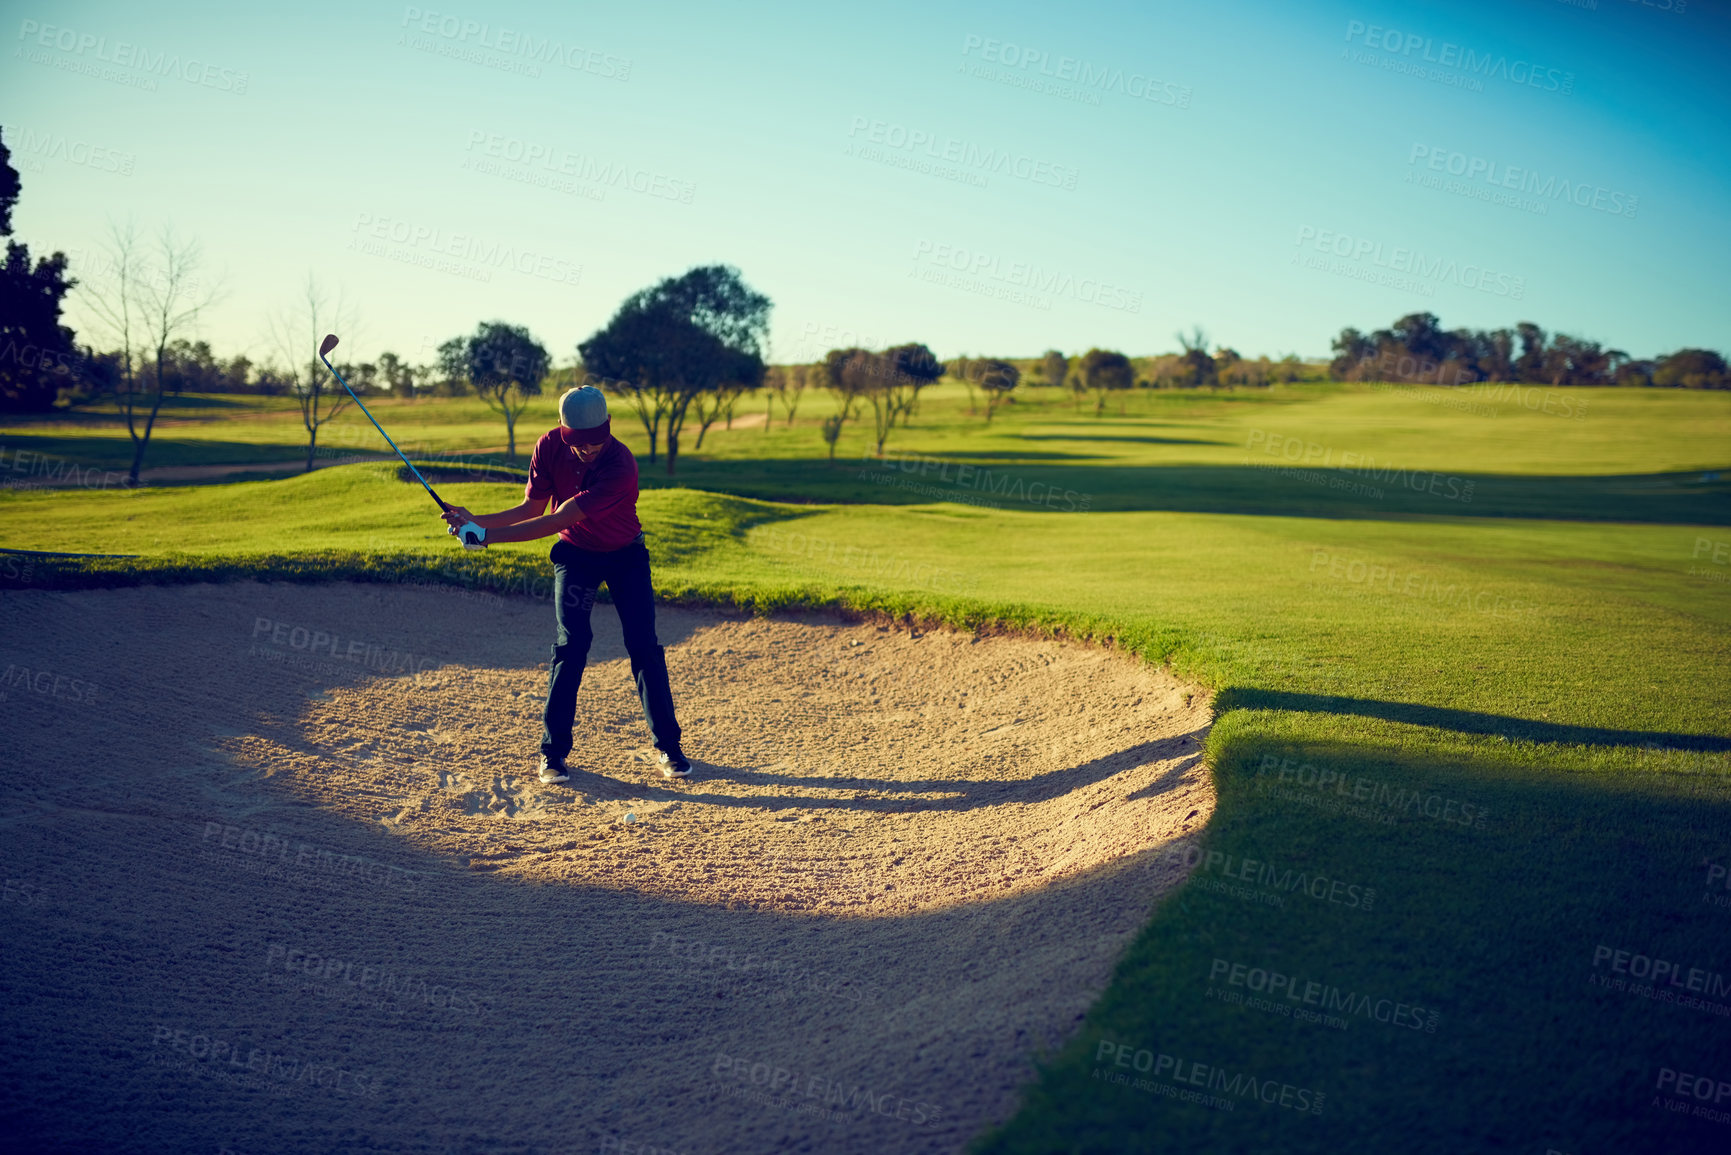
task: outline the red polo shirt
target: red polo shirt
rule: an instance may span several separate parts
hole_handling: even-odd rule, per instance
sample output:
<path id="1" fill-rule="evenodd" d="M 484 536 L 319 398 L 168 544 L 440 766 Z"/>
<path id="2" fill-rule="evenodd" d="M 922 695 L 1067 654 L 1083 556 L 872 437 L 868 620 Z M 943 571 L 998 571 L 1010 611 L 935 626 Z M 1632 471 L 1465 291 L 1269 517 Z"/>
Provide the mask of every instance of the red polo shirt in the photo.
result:
<path id="1" fill-rule="evenodd" d="M 532 503 L 544 503 L 551 498 L 555 508 L 573 496 L 585 519 L 561 531 L 559 537 L 580 549 L 610 552 L 630 544 L 642 530 L 634 508 L 638 495 L 638 468 L 630 448 L 611 434 L 605 448 L 588 465 L 579 460 L 575 451 L 562 442 L 557 428 L 540 437 L 532 453 L 525 498 Z"/>

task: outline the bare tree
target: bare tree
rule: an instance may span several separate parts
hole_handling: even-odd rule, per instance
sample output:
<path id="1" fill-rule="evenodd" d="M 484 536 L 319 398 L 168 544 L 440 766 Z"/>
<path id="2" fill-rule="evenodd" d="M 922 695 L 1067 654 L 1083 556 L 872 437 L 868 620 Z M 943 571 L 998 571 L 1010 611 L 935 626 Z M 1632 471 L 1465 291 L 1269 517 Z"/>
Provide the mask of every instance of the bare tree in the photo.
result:
<path id="1" fill-rule="evenodd" d="M 786 412 L 788 426 L 792 426 L 801 397 L 813 377 L 814 367 L 803 364 L 788 366 L 785 391 L 780 392 L 778 396 Z"/>
<path id="2" fill-rule="evenodd" d="M 775 401 L 778 396 L 785 396 L 787 388 L 787 369 L 781 366 L 769 365 L 765 369 L 764 391 L 766 398 L 766 419 L 764 427 L 767 435 L 772 425 Z"/>
<path id="3" fill-rule="evenodd" d="M 143 461 L 168 385 L 165 370 L 168 346 L 195 328 L 200 314 L 220 297 L 218 288 L 201 283 L 197 274 L 203 259 L 198 241 L 180 238 L 165 224 L 152 242 L 141 241 L 132 223 L 111 225 L 105 253 L 109 273 L 85 294 L 99 322 L 120 345 L 121 377 L 118 402 L 125 416 L 134 452 L 126 484 L 138 486 Z M 154 373 L 141 374 L 145 352 L 154 351 Z"/>
<path id="4" fill-rule="evenodd" d="M 990 424 L 993 415 L 1000 408 L 1011 401 L 1011 395 L 1020 380 L 1020 371 L 1013 363 L 997 359 L 988 359 L 980 373 L 979 383 L 986 395 L 986 424 Z"/>
<path id="5" fill-rule="evenodd" d="M 723 381 L 712 390 L 697 395 L 694 405 L 699 423 L 698 433 L 694 445 L 694 450 L 700 450 L 707 430 L 718 420 L 724 420 L 726 427 L 730 429 L 735 407 L 740 397 L 755 388 L 748 379 L 742 380 Z"/>
<path id="6" fill-rule="evenodd" d="M 305 471 L 313 470 L 319 429 L 340 414 L 350 404 L 347 392 L 326 372 L 316 353 L 324 335 L 353 329 L 356 311 L 339 294 L 333 303 L 310 272 L 301 299 L 266 319 L 273 352 L 285 367 L 283 371 L 300 406 L 303 425 L 309 435 Z"/>

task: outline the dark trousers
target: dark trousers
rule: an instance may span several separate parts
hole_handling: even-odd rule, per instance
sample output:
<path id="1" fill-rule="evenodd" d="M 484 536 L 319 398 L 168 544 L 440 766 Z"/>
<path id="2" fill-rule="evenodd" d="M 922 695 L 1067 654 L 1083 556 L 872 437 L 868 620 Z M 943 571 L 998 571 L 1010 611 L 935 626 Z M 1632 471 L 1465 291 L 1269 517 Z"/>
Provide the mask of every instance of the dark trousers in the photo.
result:
<path id="1" fill-rule="evenodd" d="M 563 758 L 570 752 L 577 696 L 593 636 L 589 618 L 601 583 L 606 583 L 620 619 L 637 692 L 657 748 L 678 750 L 681 730 L 676 722 L 665 655 L 656 635 L 649 555 L 641 538 L 624 548 L 608 552 L 584 551 L 559 538 L 549 554 L 554 566 L 553 591 L 557 629 L 552 654 L 541 751 L 548 756 Z"/>

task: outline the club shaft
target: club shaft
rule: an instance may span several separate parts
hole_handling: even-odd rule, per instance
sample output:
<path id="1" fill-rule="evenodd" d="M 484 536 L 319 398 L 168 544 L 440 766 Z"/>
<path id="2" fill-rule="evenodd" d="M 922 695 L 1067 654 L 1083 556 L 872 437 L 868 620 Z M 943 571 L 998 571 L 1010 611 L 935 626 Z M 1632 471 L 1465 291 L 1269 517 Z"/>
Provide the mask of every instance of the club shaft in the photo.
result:
<path id="1" fill-rule="evenodd" d="M 339 372 L 331 364 L 322 353 L 320 358 L 346 391 L 407 466 L 429 494 L 442 509 L 449 509 L 448 505 L 439 497 L 413 464 L 379 424 Z"/>

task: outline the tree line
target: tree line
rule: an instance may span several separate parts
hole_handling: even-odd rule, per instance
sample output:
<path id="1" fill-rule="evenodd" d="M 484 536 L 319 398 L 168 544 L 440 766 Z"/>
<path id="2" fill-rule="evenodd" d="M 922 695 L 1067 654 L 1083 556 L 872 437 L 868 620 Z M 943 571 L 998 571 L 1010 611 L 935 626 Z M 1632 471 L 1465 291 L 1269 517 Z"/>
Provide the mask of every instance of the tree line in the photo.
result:
<path id="1" fill-rule="evenodd" d="M 1451 386 L 1482 382 L 1524 383 L 1583 387 L 1608 386 L 1731 389 L 1725 358 L 1715 351 L 1688 347 L 1653 359 L 1638 359 L 1619 349 L 1607 349 L 1598 342 L 1547 331 L 1531 321 L 1496 330 L 1444 329 L 1435 314 L 1423 312 L 1406 315 L 1387 328 L 1365 334 L 1349 326 L 1333 340 L 1330 372 L 1336 379 L 1348 381 L 1393 381 Z"/>

